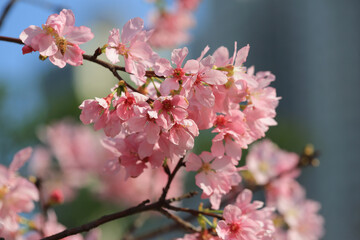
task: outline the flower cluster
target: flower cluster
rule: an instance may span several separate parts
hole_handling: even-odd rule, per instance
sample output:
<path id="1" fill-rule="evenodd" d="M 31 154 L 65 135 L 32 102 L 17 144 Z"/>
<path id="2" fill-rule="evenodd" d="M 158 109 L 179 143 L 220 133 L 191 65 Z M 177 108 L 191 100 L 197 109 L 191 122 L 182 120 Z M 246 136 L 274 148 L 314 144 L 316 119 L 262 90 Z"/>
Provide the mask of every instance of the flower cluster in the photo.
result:
<path id="1" fill-rule="evenodd" d="M 197 59 L 185 60 L 188 54 L 188 48 L 176 49 L 172 51 L 171 62 L 153 52 L 147 43 L 147 33 L 143 28 L 142 19 L 136 18 L 130 20 L 123 28 L 120 41 L 119 30 L 112 30 L 106 51 L 109 61 L 118 62 L 118 55 L 123 55 L 126 63 L 125 69 L 137 79 L 142 93 L 129 90 L 121 81 L 107 97 L 84 101 L 80 106 L 81 112 L 80 119 L 85 124 L 93 123 L 95 130 L 103 129 L 108 138 L 103 141 L 104 145 L 113 152 L 114 157 L 109 163 L 114 169 L 125 168 L 127 177 L 137 177 L 147 168 L 159 168 L 167 158 L 173 162 L 185 156 L 186 152 L 194 147 L 194 140 L 199 134 L 199 130 L 210 129 L 216 134 L 212 141 L 211 154 L 204 153 L 204 167 L 194 156 L 187 159 L 189 165 L 198 162 L 197 167 L 188 167 L 189 172 L 201 170 L 196 183 L 204 190 L 203 198 L 208 196 L 216 209 L 219 205 L 221 196 L 229 192 L 232 186 L 238 184 L 241 180 L 236 167 L 241 157 L 242 150 L 255 140 L 264 136 L 269 126 L 277 124 L 274 119 L 276 114 L 275 110 L 279 99 L 274 88 L 268 86 L 276 78 L 269 72 L 261 72 L 254 74 L 253 68 L 247 69 L 243 66 L 248 54 L 249 46 L 242 48 L 231 56 L 225 47 L 218 48 L 213 55 L 206 55 L 209 49 L 207 46 Z M 209 186 L 216 180 L 205 180 L 216 176 L 222 183 L 217 186 Z M 153 69 L 152 75 L 147 74 Z"/>
<path id="2" fill-rule="evenodd" d="M 32 149 L 28 147 L 20 151 L 15 155 L 9 168 L 7 168 L 0 164 L 0 236 L 6 239 L 14 239 L 20 234 L 19 229 L 19 223 L 18 219 L 22 217 L 18 215 L 23 212 L 29 212 L 33 210 L 35 201 L 39 200 L 39 194 L 37 188 L 33 183 L 22 177 L 17 175 L 17 172 L 22 165 L 31 157 Z"/>
<path id="3" fill-rule="evenodd" d="M 135 202 L 142 202 L 145 198 L 154 199 L 162 192 L 162 184 L 153 184 L 152 181 L 165 182 L 167 177 L 165 171 L 157 171 L 150 169 L 146 170 L 141 176 L 125 180 L 126 168 L 118 166 L 118 174 L 108 174 L 108 169 L 112 167 L 110 162 L 106 160 L 112 157 L 113 153 L 102 147 L 100 143 L 103 134 L 96 134 L 88 127 L 79 125 L 69 120 L 65 120 L 53 124 L 41 130 L 41 137 L 43 144 L 35 148 L 33 157 L 30 163 L 30 169 L 32 174 L 41 180 L 41 201 L 46 205 L 71 201 L 75 197 L 78 190 L 82 188 L 88 188 L 97 197 L 108 202 L 120 203 L 130 205 Z M 183 184 L 183 176 L 180 174 L 174 179 L 173 186 L 169 192 L 170 197 L 178 196 L 182 194 Z M 59 168 L 54 167 L 54 158 Z"/>
<path id="4" fill-rule="evenodd" d="M 294 153 L 284 151 L 278 148 L 275 144 L 268 140 L 263 141 L 253 145 L 246 159 L 246 165 L 256 182 L 261 185 L 265 185 L 266 202 L 268 206 L 273 207 L 277 209 L 277 213 L 272 216 L 276 225 L 276 230 L 275 239 L 320 239 L 323 235 L 323 229 L 324 219 L 317 213 L 320 209 L 320 203 L 305 198 L 305 189 L 294 179 L 299 176 L 300 172 L 296 167 L 299 163 L 299 156 Z"/>
<path id="5" fill-rule="evenodd" d="M 255 201 L 251 204 L 252 197 L 252 193 L 249 189 L 245 189 L 237 196 L 236 201 L 234 205 L 227 205 L 224 210 L 223 214 L 224 220 L 219 221 L 216 230 L 217 233 L 220 238 L 226 240 L 237 240 L 260 239 L 271 239 L 275 231 L 275 228 L 271 219 L 271 215 L 274 209 L 267 207 L 263 208 L 263 202 L 259 201 Z"/>
<path id="6" fill-rule="evenodd" d="M 276 125 L 276 108 L 280 99 L 270 84 L 276 77 L 268 71 L 255 73 L 254 67 L 244 67 L 250 47 L 245 46 L 238 50 L 236 42 L 232 57 L 226 47 L 221 47 L 209 54 L 210 47 L 206 46 L 197 59 L 186 59 L 190 51 L 185 47 L 172 50 L 171 59 L 162 58 L 150 46 L 173 46 L 187 39 L 185 31 L 190 24 L 188 15 L 197 8 L 200 0 L 178 0 L 176 14 L 168 13 L 161 5 L 162 1 L 156 1 L 161 11 L 155 22 L 155 30 L 145 30 L 143 19 L 135 18 L 128 21 L 121 30 L 116 28 L 110 31 L 107 44 L 85 59 L 95 62 L 109 69 L 119 81 L 110 91 L 107 96 L 84 100 L 79 107 L 81 111 L 80 119 L 84 125 L 92 124 L 95 130 L 103 129 L 104 134 L 95 134 L 86 127 L 64 122 L 50 126 L 42 131 L 41 139 L 45 146 L 37 147 L 30 167 L 36 177 L 36 185 L 15 173 L 30 157 L 33 149 L 27 148 L 16 154 L 9 168 L 0 165 L 0 238 L 33 240 L 54 234 L 66 228 L 57 221 L 55 213 L 47 208 L 75 197 L 76 190 L 86 186 L 102 198 L 115 202 L 123 200 L 130 202 L 146 199 L 157 200 L 156 204 L 148 205 L 146 210 L 156 210 L 191 229 L 196 233 L 185 235 L 183 239 L 261 240 L 280 239 L 294 240 L 303 239 L 316 240 L 323 236 L 323 219 L 318 213 L 320 206 L 317 202 L 306 199 L 305 191 L 295 179 L 300 173 L 300 156 L 282 150 L 268 140 L 253 144 L 248 154 L 244 168 L 240 166 L 242 150 L 265 135 L 270 126 Z M 42 60 L 48 57 L 51 62 L 61 68 L 67 63 L 75 66 L 82 65 L 84 51 L 77 46 L 94 38 L 89 27 L 74 27 L 75 18 L 71 10 L 64 9 L 60 13 L 49 16 L 42 28 L 32 25 L 20 34 L 20 39 L 24 43 L 23 54 L 38 50 Z M 182 188 L 182 173 L 177 171 L 184 166 L 187 172 L 196 172 L 195 183 L 202 191 L 202 198 L 209 199 L 211 207 L 199 206 L 199 211 L 170 205 L 178 198 L 167 199 L 168 195 L 179 194 Z M 212 132 L 211 151 L 204 151 L 199 155 L 191 152 L 202 129 Z M 166 210 L 177 210 L 191 213 L 197 216 L 201 229 L 195 228 Z M 20 213 L 33 211 L 34 201 L 38 201 L 43 212 L 30 220 L 20 217 Z M 264 188 L 267 207 L 261 201 L 252 201 L 253 195 L 251 189 Z M 235 203 L 223 198 L 237 187 L 243 191 L 237 195 Z M 121 70 L 129 74 L 132 82 L 125 82 L 117 72 Z M 99 232 L 93 230 L 84 239 L 99 239 Z M 111 63 L 96 59 L 103 52 Z M 59 163 L 56 171 L 51 163 L 52 158 L 56 158 Z M 81 240 L 84 236 L 74 235 L 66 239 Z M 122 57 L 126 66 L 116 66 Z M 148 203 L 143 201 L 137 211 Z M 208 216 L 213 217 L 215 221 L 209 222 Z M 222 202 L 225 210 L 219 210 Z"/>

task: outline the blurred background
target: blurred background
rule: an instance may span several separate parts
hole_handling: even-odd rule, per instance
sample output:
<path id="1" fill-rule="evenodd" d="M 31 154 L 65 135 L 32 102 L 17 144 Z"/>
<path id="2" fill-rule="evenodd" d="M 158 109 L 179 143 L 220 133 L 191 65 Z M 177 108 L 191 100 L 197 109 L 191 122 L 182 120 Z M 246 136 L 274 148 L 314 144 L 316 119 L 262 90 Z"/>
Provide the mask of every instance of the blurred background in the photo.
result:
<path id="1" fill-rule="evenodd" d="M 360 239 L 360 178 L 358 173 L 360 165 L 359 135 L 360 131 L 360 93 L 360 3 L 356 0 L 203 0 L 195 14 L 196 25 L 191 31 L 191 41 L 185 45 L 189 47 L 191 58 L 197 58 L 204 46 L 209 45 L 212 51 L 221 46 L 228 47 L 231 53 L 236 40 L 240 47 L 249 43 L 251 48 L 246 66 L 255 65 L 256 70 L 270 70 L 278 77 L 273 85 L 282 99 L 278 108 L 278 126 L 271 128 L 268 136 L 281 147 L 291 151 L 300 152 L 306 143 L 313 143 L 321 152 L 319 168 L 310 168 L 303 171 L 300 181 L 306 188 L 308 198 L 321 202 L 322 206 L 321 213 L 325 219 L 326 239 L 332 240 L 343 239 Z M 65 117 L 71 117 L 77 120 L 80 113 L 78 107 L 84 99 L 89 98 L 106 96 L 109 90 L 116 82 L 111 73 L 92 63 L 86 61 L 83 66 L 75 68 L 70 66 L 60 69 L 53 65 L 48 61 L 40 62 L 35 54 L 22 55 L 20 45 L 0 41 L 0 164 L 9 164 L 14 153 L 25 146 L 38 144 L 37 132 L 40 127 Z M 89 54 L 107 42 L 108 31 L 113 28 L 121 28 L 123 24 L 131 18 L 139 16 L 147 22 L 153 5 L 143 0 L 122 1 L 118 0 L 98 1 L 79 0 L 75 1 L 65 0 L 17 0 L 0 29 L 0 36 L 18 37 L 22 30 L 31 25 L 42 25 L 50 14 L 57 13 L 64 8 L 72 9 L 76 17 L 76 26 L 84 25 L 90 27 L 95 34 L 95 38 L 82 48 Z M 78 215 L 78 219 L 58 213 L 68 226 L 85 222 L 83 219 L 92 215 Z M 0 10 L 4 9 L 8 1 L 2 0 L 0 4 Z M 78 200 L 73 206 L 84 209 Z M 89 205 L 96 206 L 97 202 L 89 199 Z M 163 56 L 168 56 L 170 51 L 162 51 Z M 84 193 L 84 198 L 90 198 Z"/>

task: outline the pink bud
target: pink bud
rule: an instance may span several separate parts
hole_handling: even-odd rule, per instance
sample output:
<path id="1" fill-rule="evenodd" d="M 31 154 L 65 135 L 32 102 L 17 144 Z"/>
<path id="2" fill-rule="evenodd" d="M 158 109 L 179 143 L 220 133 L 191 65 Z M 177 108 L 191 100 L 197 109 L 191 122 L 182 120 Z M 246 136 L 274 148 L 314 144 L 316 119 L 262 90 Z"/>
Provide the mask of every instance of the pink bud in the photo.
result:
<path id="1" fill-rule="evenodd" d="M 34 51 L 35 51 L 32 47 L 25 45 L 22 49 L 23 56 L 24 55 L 30 53 Z"/>
<path id="2" fill-rule="evenodd" d="M 63 193 L 60 189 L 56 189 L 52 191 L 50 195 L 49 202 L 51 205 L 56 204 L 60 204 L 64 202 L 64 197 Z"/>

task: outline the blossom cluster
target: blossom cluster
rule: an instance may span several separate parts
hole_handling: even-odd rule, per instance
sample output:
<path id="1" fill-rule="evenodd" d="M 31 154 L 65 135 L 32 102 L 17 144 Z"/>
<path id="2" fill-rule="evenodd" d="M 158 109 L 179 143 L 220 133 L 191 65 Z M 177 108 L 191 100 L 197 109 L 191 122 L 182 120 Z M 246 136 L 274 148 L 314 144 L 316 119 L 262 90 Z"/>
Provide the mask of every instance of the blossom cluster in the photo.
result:
<path id="1" fill-rule="evenodd" d="M 204 191 L 203 197 L 210 197 L 214 208 L 218 207 L 222 195 L 227 194 L 233 185 L 237 185 L 241 180 L 236 167 L 241 157 L 241 151 L 254 141 L 264 136 L 269 127 L 276 124 L 274 118 L 276 114 L 275 109 L 280 98 L 276 96 L 276 90 L 268 85 L 276 78 L 269 72 L 261 72 L 254 74 L 254 67 L 248 69 L 242 65 L 248 56 L 249 46 L 236 50 L 236 43 L 233 56 L 229 56 L 229 51 L 224 47 L 220 47 L 211 55 L 207 55 L 210 47 L 206 47 L 198 58 L 185 60 L 188 54 L 187 47 L 171 51 L 171 61 L 159 57 L 148 44 L 148 32 L 143 29 L 143 20 L 136 18 L 126 23 L 121 32 L 117 29 L 111 30 L 106 55 L 115 64 L 121 55 L 125 61 L 125 70 L 131 74 L 138 85 L 138 93 L 129 89 L 121 82 L 113 88 L 108 96 L 84 101 L 80 106 L 81 112 L 80 119 L 85 124 L 93 123 L 95 130 L 103 129 L 108 138 L 102 142 L 114 155 L 109 164 L 114 171 L 124 166 L 127 177 L 137 177 L 147 168 L 159 168 L 167 158 L 174 162 L 184 157 L 187 151 L 193 148 L 195 139 L 199 134 L 199 130 L 211 129 L 215 136 L 212 140 L 211 153 L 207 154 L 204 167 L 195 157 L 188 157 L 186 161 L 189 166 L 196 160 L 198 166 L 188 167 L 189 171 L 200 171 L 205 175 L 219 167 L 226 167 L 224 174 L 217 174 L 223 171 L 214 171 L 223 184 L 211 187 L 205 177 L 197 177 L 197 183 Z M 220 161 L 222 166 L 211 166 Z"/>
<path id="2" fill-rule="evenodd" d="M 104 53 L 110 62 L 105 64 L 120 81 L 110 90 L 107 96 L 84 100 L 79 107 L 81 111 L 80 119 L 84 125 L 92 124 L 95 130 L 103 129 L 103 133 L 95 134 L 86 127 L 81 127 L 65 122 L 50 126 L 42 131 L 41 139 L 45 146 L 37 147 L 30 167 L 37 178 L 36 185 L 15 173 L 29 158 L 32 151 L 29 147 L 16 154 L 9 168 L 0 166 L 0 236 L 9 239 L 37 239 L 62 231 L 65 227 L 58 223 L 54 212 L 49 211 L 30 220 L 20 220 L 19 213 L 32 211 L 34 207 L 34 201 L 38 201 L 43 209 L 74 198 L 76 190 L 86 186 L 102 198 L 115 202 L 126 196 L 129 202 L 140 201 L 146 198 L 154 199 L 167 193 L 163 187 L 175 165 L 184 162 L 186 171 L 196 172 L 195 183 L 202 191 L 202 198 L 209 199 L 211 206 L 206 211 L 223 213 L 218 222 L 201 224 L 201 231 L 187 235 L 182 239 L 221 239 L 225 240 L 282 239 L 294 240 L 301 239 L 320 239 L 323 234 L 323 218 L 317 214 L 321 205 L 306 198 L 305 191 L 295 179 L 300 173 L 298 155 L 281 150 L 268 140 L 253 145 L 248 153 L 245 166 L 240 162 L 243 149 L 264 136 L 270 127 L 275 125 L 276 108 L 280 99 L 270 84 L 276 78 L 270 71 L 255 72 L 254 67 L 244 67 L 250 48 L 248 44 L 238 50 L 235 42 L 233 54 L 225 47 L 220 47 L 211 54 L 207 45 L 196 59 L 186 59 L 190 52 L 186 47 L 175 49 L 171 52 L 171 59 L 162 58 L 151 46 L 171 46 L 186 39 L 183 29 L 187 18 L 181 15 L 188 14 L 197 7 L 199 0 L 178 0 L 177 5 L 179 12 L 174 17 L 163 10 L 155 23 L 155 30 L 146 30 L 142 18 L 132 18 L 120 29 L 111 29 L 107 44 L 97 54 Z M 23 54 L 38 51 L 42 60 L 47 58 L 61 69 L 67 63 L 75 66 L 82 65 L 84 51 L 77 46 L 94 38 L 89 27 L 74 27 L 75 18 L 71 10 L 64 9 L 58 14 L 51 14 L 42 28 L 32 25 L 19 35 L 24 45 Z M 210 151 L 205 151 L 198 155 L 191 152 L 202 130 L 210 130 L 212 135 Z M 266 202 L 252 201 L 253 192 L 245 187 L 244 180 L 265 189 Z M 223 198 L 236 187 L 243 188 L 234 204 L 228 204 Z M 181 193 L 182 183 L 181 172 L 173 183 L 173 195 Z M 120 69 L 129 74 L 132 82 L 126 82 L 115 72 Z M 99 232 L 91 232 L 86 239 L 98 239 Z M 54 169 L 51 163 L 52 157 L 58 160 L 58 170 Z M 27 226 L 27 233 L 23 235 L 20 223 Z M 69 239 L 84 239 L 79 235 L 74 235 Z M 124 67 L 116 65 L 123 59 L 125 63 Z M 225 210 L 219 210 L 222 202 Z M 95 61 L 98 54 L 90 58 Z M 210 230 L 205 227 L 210 224 Z"/>
<path id="3" fill-rule="evenodd" d="M 35 184 L 27 179 L 18 175 L 17 171 L 30 159 L 33 149 L 28 147 L 17 152 L 8 168 L 0 164 L 0 236 L 5 239 L 10 240 L 37 240 L 43 237 L 52 235 L 66 229 L 63 225 L 57 222 L 57 219 L 55 213 L 51 211 L 45 219 L 43 215 L 38 214 L 31 220 L 25 218 L 20 214 L 31 212 L 35 206 L 35 202 L 40 200 L 40 195 L 39 190 Z M 98 239 L 99 233 L 93 230 L 87 237 L 87 239 Z M 66 239 L 71 240 L 81 240 L 84 238 L 80 235 L 75 235 Z M 23 226 L 27 226 L 24 230 Z"/>
<path id="4" fill-rule="evenodd" d="M 268 140 L 264 140 L 253 145 L 246 159 L 246 166 L 257 184 L 265 186 L 266 202 L 267 206 L 275 208 L 278 212 L 272 215 L 276 226 L 275 239 L 293 240 L 294 239 L 319 239 L 323 236 L 324 232 L 323 228 L 324 220 L 318 213 L 320 209 L 320 204 L 312 200 L 306 199 L 305 189 L 295 180 L 300 174 L 300 169 L 295 167 L 299 164 L 300 157 L 296 154 L 279 149 L 275 144 Z"/>
<path id="5" fill-rule="evenodd" d="M 40 132 L 40 138 L 43 143 L 35 148 L 32 160 L 30 162 L 30 173 L 42 181 L 41 186 L 41 199 L 43 203 L 50 204 L 54 201 L 54 195 L 59 196 L 57 203 L 68 202 L 74 199 L 78 190 L 82 188 L 87 188 L 97 197 L 101 200 L 126 205 L 130 205 L 136 202 L 140 202 L 147 198 L 153 200 L 161 194 L 162 188 L 162 184 L 153 184 L 152 181 L 165 182 L 167 177 L 165 171 L 156 171 L 152 169 L 145 170 L 143 174 L 137 178 L 132 178 L 125 180 L 125 168 L 120 167 L 118 174 L 109 174 L 105 170 L 109 167 L 106 160 L 112 156 L 111 152 L 101 146 L 100 140 L 104 135 L 95 133 L 88 127 L 76 124 L 68 119 L 52 124 L 44 128 Z M 183 178 L 181 173 L 174 178 L 173 186 L 169 192 L 169 197 L 175 197 L 182 194 L 183 184 Z M 58 169 L 53 166 L 59 165 Z M 53 164 L 55 159 L 57 164 Z"/>

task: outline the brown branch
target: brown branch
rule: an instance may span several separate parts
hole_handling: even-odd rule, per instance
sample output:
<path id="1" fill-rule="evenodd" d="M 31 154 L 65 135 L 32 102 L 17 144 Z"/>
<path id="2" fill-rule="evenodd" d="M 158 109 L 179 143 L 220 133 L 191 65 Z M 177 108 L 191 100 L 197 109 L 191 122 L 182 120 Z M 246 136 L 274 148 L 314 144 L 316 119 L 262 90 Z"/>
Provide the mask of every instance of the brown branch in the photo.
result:
<path id="1" fill-rule="evenodd" d="M 186 230 L 192 232 L 200 232 L 201 230 L 201 229 L 194 226 L 191 223 L 184 220 L 178 216 L 171 213 L 162 208 L 158 209 L 158 211 L 167 217 L 171 219 L 177 223 L 177 225 L 181 226 L 182 227 Z"/>
<path id="2" fill-rule="evenodd" d="M 91 55 L 83 54 L 83 58 L 86 60 L 96 63 L 112 71 L 122 71 L 127 73 L 125 69 L 125 67 L 120 66 L 106 62 L 96 58 L 101 54 L 98 49 L 96 49 L 93 55 Z M 4 36 L 0 36 L 0 41 L 3 41 L 15 43 L 23 45 L 23 43 L 20 39 L 16 38 L 8 37 Z M 146 71 L 145 77 L 152 77 L 163 78 L 163 77 L 156 75 L 154 71 Z"/>
<path id="3" fill-rule="evenodd" d="M 0 29 L 2 26 L 4 21 L 10 10 L 13 6 L 16 1 L 17 0 L 10 0 L 6 6 L 5 7 L 0 18 Z"/>
<path id="4" fill-rule="evenodd" d="M 123 211 L 103 216 L 95 220 L 77 227 L 71 228 L 69 228 L 61 232 L 54 235 L 43 238 L 42 240 L 56 240 L 64 238 L 69 236 L 88 231 L 101 225 L 108 222 L 121 218 L 138 213 L 156 209 L 160 207 L 159 202 L 154 203 L 149 205 L 145 205 L 150 202 L 147 200 L 145 201 L 144 201 L 140 204 L 134 207 L 127 209 Z"/>
<path id="5" fill-rule="evenodd" d="M 119 75 L 117 71 L 122 71 L 127 73 L 125 69 L 125 67 L 115 65 L 102 60 L 96 58 L 101 54 L 101 49 L 97 48 L 94 53 L 95 54 L 91 55 L 83 54 L 83 59 L 87 60 L 88 61 L 96 63 L 104 67 L 105 68 L 109 69 L 118 80 L 121 81 L 123 80 L 121 76 Z M 24 45 L 23 44 L 23 43 L 20 39 L 3 36 L 0 36 L 0 41 L 5 41 L 20 44 Z M 150 77 L 159 77 L 152 71 L 146 71 L 146 72 L 145 76 Z M 135 92 L 140 92 L 129 84 L 127 83 L 126 82 L 127 87 L 131 89 L 131 90 Z M 150 99 L 148 100 L 152 101 L 154 100 Z"/>
<path id="6" fill-rule="evenodd" d="M 163 189 L 163 192 L 159 200 L 160 202 L 164 202 L 166 198 L 166 196 L 169 190 L 171 184 L 175 176 L 179 169 L 183 166 L 185 166 L 184 159 L 184 157 L 182 157 L 178 162 L 173 171 L 168 177 L 168 180 L 166 185 Z"/>
<path id="7" fill-rule="evenodd" d="M 59 233 L 46 237 L 40 240 L 56 240 L 80 233 L 89 231 L 90 230 L 108 222 L 139 213 L 149 211 L 161 211 L 162 207 L 176 201 L 180 201 L 183 199 L 191 197 L 198 193 L 195 192 L 189 192 L 179 197 L 175 198 L 168 199 L 164 201 L 158 201 L 154 203 L 147 205 L 150 201 L 148 200 L 144 201 L 138 205 L 119 212 L 118 212 L 103 216 L 97 219 L 90 222 L 77 227 L 67 229 Z"/>
<path id="8" fill-rule="evenodd" d="M 204 215 L 217 218 L 221 220 L 223 220 L 223 219 L 222 215 L 221 215 L 214 213 L 203 211 L 196 210 L 188 208 L 185 208 L 173 206 L 169 204 L 164 207 L 170 210 L 182 212 L 186 212 L 192 214 L 194 216 Z"/>
<path id="9" fill-rule="evenodd" d="M 0 41 L 3 41 L 15 43 L 23 45 L 23 43 L 20 39 L 16 38 L 8 37 L 4 36 L 0 36 Z"/>

